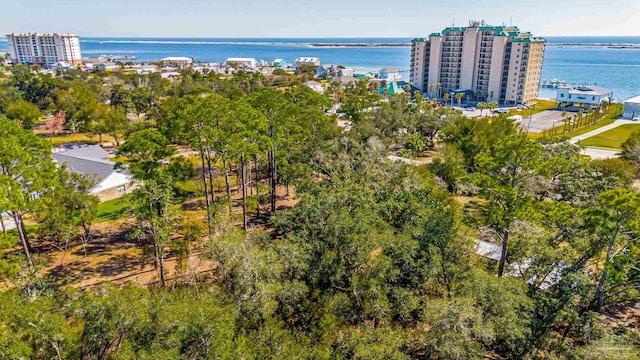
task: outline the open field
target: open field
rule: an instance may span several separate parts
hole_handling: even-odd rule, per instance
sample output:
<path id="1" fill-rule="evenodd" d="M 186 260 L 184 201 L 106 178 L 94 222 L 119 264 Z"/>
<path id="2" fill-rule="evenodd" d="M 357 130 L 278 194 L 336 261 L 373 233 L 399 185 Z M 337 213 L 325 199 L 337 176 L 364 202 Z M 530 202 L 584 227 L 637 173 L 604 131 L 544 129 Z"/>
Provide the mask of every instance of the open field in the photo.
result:
<path id="1" fill-rule="evenodd" d="M 633 132 L 640 130 L 640 124 L 626 124 L 618 127 L 584 140 L 579 143 L 581 145 L 586 146 L 615 149 L 620 149 L 622 144 L 626 141 Z"/>
<path id="2" fill-rule="evenodd" d="M 536 104 L 533 109 L 526 109 L 520 110 L 516 109 L 512 109 L 509 111 L 509 115 L 520 115 L 524 117 L 522 118 L 529 117 L 530 113 L 534 115 L 544 111 L 549 110 L 556 109 L 557 104 L 555 100 L 535 99 Z"/>

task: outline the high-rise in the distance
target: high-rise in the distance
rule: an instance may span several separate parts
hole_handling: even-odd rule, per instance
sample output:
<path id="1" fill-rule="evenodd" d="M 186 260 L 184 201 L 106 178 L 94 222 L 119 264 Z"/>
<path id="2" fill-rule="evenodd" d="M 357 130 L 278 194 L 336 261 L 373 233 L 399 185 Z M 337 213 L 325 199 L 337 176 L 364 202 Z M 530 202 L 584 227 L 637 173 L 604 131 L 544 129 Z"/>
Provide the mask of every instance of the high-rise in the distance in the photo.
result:
<path id="1" fill-rule="evenodd" d="M 54 64 L 58 62 L 65 62 L 71 64 L 78 65 L 82 65 L 82 59 L 79 39 L 78 35 L 73 34 L 59 33 L 46 34 L 38 33 L 12 33 L 6 35 L 8 42 L 11 62 L 14 64 L 25 64 L 23 65 L 37 64 L 46 67 Z"/>
<path id="2" fill-rule="evenodd" d="M 433 33 L 427 38 L 417 38 L 412 40 L 410 83 L 431 98 L 447 93 L 464 91 L 480 101 L 495 101 L 508 104 L 526 104 L 535 99 L 538 95 L 545 43 L 545 39 L 533 37 L 531 33 L 520 31 L 516 26 L 489 26 L 483 21 L 471 21 L 468 27 L 447 27 L 440 33 Z"/>

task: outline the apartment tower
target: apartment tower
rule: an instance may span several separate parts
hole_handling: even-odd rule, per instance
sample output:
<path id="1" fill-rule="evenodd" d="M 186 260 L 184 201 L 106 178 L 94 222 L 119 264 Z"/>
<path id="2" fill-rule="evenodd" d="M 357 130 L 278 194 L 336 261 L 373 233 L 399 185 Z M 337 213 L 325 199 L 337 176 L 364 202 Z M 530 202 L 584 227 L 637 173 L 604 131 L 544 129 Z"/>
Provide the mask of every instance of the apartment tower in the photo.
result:
<path id="1" fill-rule="evenodd" d="M 410 83 L 429 97 L 440 97 L 446 93 L 463 92 L 479 101 L 495 101 L 507 104 L 526 104 L 537 97 L 539 88 L 543 57 L 546 41 L 541 38 L 536 38 L 527 32 L 521 32 L 516 26 L 489 26 L 483 21 L 471 21 L 468 27 L 447 27 L 440 33 L 433 33 L 427 38 L 416 38 L 411 41 L 411 60 Z"/>
<path id="2" fill-rule="evenodd" d="M 6 35 L 8 42 L 11 61 L 14 65 L 19 64 L 29 65 L 36 64 L 47 67 L 58 62 L 64 62 L 76 65 L 82 65 L 82 59 L 78 35 L 62 33 L 45 34 L 39 33 L 12 33 Z"/>

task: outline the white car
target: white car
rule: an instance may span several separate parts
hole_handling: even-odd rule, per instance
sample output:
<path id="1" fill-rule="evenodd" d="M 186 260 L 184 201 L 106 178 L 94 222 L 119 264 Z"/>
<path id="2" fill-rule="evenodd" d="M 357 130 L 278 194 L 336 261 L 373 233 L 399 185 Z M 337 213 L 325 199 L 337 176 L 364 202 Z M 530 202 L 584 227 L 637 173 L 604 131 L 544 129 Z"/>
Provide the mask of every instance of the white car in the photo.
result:
<path id="1" fill-rule="evenodd" d="M 640 116 L 635 116 L 637 117 L 633 117 L 632 120 L 633 121 L 640 121 Z"/>
<path id="2" fill-rule="evenodd" d="M 523 110 L 525 108 L 524 105 L 521 104 L 516 106 L 517 110 Z"/>

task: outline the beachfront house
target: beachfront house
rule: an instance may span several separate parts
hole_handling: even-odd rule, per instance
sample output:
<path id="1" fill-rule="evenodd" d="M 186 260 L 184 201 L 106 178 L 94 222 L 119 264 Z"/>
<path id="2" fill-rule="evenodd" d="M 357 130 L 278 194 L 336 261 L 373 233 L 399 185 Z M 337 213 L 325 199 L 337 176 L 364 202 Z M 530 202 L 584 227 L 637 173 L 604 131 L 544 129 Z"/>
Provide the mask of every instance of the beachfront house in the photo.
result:
<path id="1" fill-rule="evenodd" d="M 150 64 L 148 65 L 142 65 L 135 67 L 135 70 L 137 74 L 147 74 L 154 73 L 159 71 L 158 66 Z"/>
<path id="2" fill-rule="evenodd" d="M 98 65 L 98 69 L 102 71 L 118 71 L 120 70 L 120 66 L 117 64 L 113 62 L 103 62 Z"/>
<path id="3" fill-rule="evenodd" d="M 193 59 L 186 57 L 168 57 L 161 59 L 161 61 L 164 66 L 176 67 L 179 68 L 183 68 L 190 67 L 193 63 Z"/>
<path id="4" fill-rule="evenodd" d="M 321 83 L 320 83 L 316 81 L 307 81 L 302 84 L 310 88 L 318 93 L 322 94 L 324 93 L 324 89 Z"/>
<path id="5" fill-rule="evenodd" d="M 353 69 L 345 68 L 343 68 L 338 71 L 338 76 L 342 76 L 340 77 L 346 76 L 350 76 L 350 77 L 354 76 L 354 74 Z"/>
<path id="6" fill-rule="evenodd" d="M 227 65 L 234 66 L 241 68 L 255 69 L 258 65 L 258 61 L 254 58 L 243 58 L 231 57 L 226 60 Z"/>
<path id="7" fill-rule="evenodd" d="M 84 175 L 94 180 L 95 184 L 89 193 L 97 196 L 100 201 L 108 201 L 122 196 L 130 192 L 134 189 L 135 185 L 133 177 L 129 174 L 115 168 L 116 163 L 106 160 L 111 155 L 98 145 L 90 145 L 88 146 L 79 146 L 54 153 L 53 157 L 58 166 L 66 165 L 68 170 L 74 172 Z"/>
<path id="8" fill-rule="evenodd" d="M 637 96 L 624 101 L 624 103 L 623 118 L 630 119 L 637 119 L 640 115 L 640 96 Z"/>
<path id="9" fill-rule="evenodd" d="M 316 78 L 324 79 L 329 78 L 331 78 L 337 76 L 340 69 L 339 69 L 338 65 L 332 64 L 324 64 L 326 65 L 321 65 L 317 67 L 316 72 Z"/>
<path id="10" fill-rule="evenodd" d="M 319 58 L 315 57 L 300 57 L 295 60 L 295 67 L 299 67 L 303 65 L 308 65 L 316 67 L 320 66 L 321 63 Z"/>
<path id="11" fill-rule="evenodd" d="M 401 76 L 399 69 L 395 67 L 386 67 L 382 69 L 381 69 L 379 73 L 379 78 L 383 80 L 386 80 L 392 82 L 396 81 L 400 81 L 402 77 Z"/>
<path id="12" fill-rule="evenodd" d="M 276 67 L 274 68 L 286 69 L 287 67 L 287 62 L 283 59 L 276 59 L 272 61 L 272 66 Z"/>
<path id="13" fill-rule="evenodd" d="M 593 86 L 579 85 L 581 86 L 562 86 L 557 89 L 556 100 L 558 103 L 559 107 L 592 105 L 599 105 L 614 94 L 611 90 Z"/>

